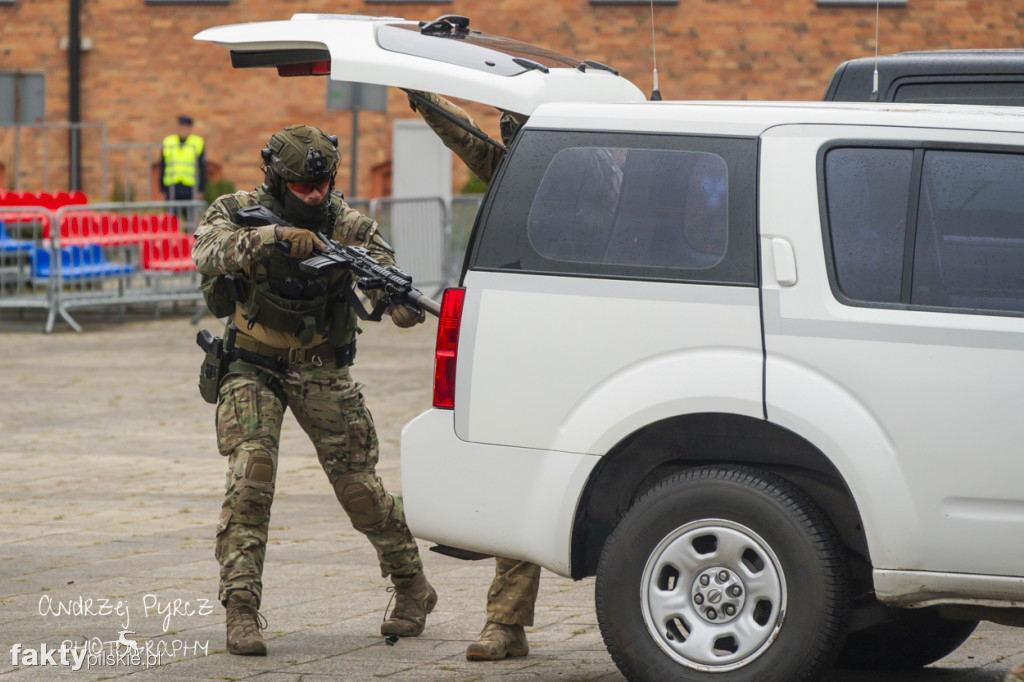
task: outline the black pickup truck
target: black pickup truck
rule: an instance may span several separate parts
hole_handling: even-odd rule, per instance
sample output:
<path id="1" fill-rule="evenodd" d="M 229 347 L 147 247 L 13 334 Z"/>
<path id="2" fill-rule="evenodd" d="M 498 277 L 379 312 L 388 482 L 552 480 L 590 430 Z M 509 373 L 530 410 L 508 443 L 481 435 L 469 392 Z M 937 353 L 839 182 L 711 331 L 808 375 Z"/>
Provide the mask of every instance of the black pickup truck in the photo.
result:
<path id="1" fill-rule="evenodd" d="M 823 99 L 827 101 L 870 101 L 999 105 L 1004 106 L 1024 106 L 1024 49 L 977 49 L 973 50 L 946 50 L 911 52 L 855 59 L 842 63 L 833 74 Z M 876 65 L 878 74 L 877 89 L 873 81 Z"/>

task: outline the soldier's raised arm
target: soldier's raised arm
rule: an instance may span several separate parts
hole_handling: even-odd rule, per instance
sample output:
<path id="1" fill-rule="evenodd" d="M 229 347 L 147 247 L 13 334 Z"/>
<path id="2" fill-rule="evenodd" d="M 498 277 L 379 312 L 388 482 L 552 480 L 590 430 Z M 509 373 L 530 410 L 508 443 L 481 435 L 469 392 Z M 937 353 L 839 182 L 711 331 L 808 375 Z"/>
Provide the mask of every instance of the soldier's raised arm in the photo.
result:
<path id="1" fill-rule="evenodd" d="M 441 96 L 434 93 L 409 92 L 410 106 L 422 116 L 424 120 L 434 131 L 446 146 L 458 156 L 474 174 L 478 176 L 485 184 L 489 184 L 504 155 L 504 149 L 489 143 L 460 126 L 431 107 L 417 105 L 415 99 L 417 95 L 436 105 L 455 118 L 486 135 L 472 117 L 460 107 Z"/>

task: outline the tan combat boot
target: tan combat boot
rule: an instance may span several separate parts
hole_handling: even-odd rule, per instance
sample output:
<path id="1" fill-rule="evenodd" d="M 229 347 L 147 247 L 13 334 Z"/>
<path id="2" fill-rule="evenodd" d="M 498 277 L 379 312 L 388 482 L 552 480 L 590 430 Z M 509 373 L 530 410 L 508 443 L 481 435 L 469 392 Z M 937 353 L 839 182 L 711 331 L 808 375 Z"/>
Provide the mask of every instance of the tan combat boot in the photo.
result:
<path id="1" fill-rule="evenodd" d="M 424 574 L 420 572 L 412 576 L 391 576 L 396 595 L 395 606 L 390 616 L 381 626 L 381 634 L 408 637 L 417 636 L 422 633 L 425 626 L 426 615 L 432 611 L 437 602 L 437 593 L 427 581 Z"/>
<path id="2" fill-rule="evenodd" d="M 470 661 L 501 660 L 507 657 L 520 657 L 525 656 L 530 652 L 523 625 L 509 625 L 488 621 L 479 635 L 478 640 L 467 647 L 466 654 L 466 659 Z"/>
<path id="3" fill-rule="evenodd" d="M 1008 673 L 1004 679 L 1004 682 L 1024 682 L 1024 662 L 1022 662 L 1013 667 Z"/>
<path id="4" fill-rule="evenodd" d="M 259 631 L 268 625 L 257 609 L 256 597 L 248 591 L 234 591 L 229 594 L 226 606 L 227 636 L 227 648 L 230 654 L 265 656 L 267 652 L 266 642 Z"/>

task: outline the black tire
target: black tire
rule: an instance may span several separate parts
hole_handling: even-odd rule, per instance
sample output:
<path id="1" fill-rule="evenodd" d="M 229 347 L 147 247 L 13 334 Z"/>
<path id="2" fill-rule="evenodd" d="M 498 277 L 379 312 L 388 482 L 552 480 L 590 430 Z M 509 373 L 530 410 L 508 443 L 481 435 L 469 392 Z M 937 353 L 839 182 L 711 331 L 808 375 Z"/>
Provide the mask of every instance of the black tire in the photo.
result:
<path id="1" fill-rule="evenodd" d="M 919 609 L 891 609 L 894 620 L 849 634 L 844 647 L 836 663 L 836 667 L 867 670 L 908 670 L 920 668 L 940 659 L 957 649 L 971 634 L 978 625 L 978 621 L 942 619 L 934 608 Z"/>
<path id="2" fill-rule="evenodd" d="M 842 644 L 849 612 L 849 599 L 842 554 L 833 528 L 819 508 L 791 484 L 772 474 L 740 466 L 707 466 L 671 476 L 641 496 L 616 527 L 603 548 L 596 579 L 596 609 L 604 642 L 621 672 L 632 681 L 796 682 L 815 678 L 833 662 Z"/>

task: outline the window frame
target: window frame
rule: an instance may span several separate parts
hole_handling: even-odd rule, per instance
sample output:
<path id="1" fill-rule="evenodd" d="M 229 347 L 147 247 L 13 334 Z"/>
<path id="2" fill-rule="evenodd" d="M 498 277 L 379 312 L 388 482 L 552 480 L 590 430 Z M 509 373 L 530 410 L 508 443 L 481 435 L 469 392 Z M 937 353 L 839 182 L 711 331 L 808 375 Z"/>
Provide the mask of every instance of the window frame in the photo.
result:
<path id="1" fill-rule="evenodd" d="M 818 150 L 816 161 L 820 222 L 823 244 L 823 253 L 830 290 L 837 301 L 851 307 L 902 310 L 917 310 L 946 313 L 1011 317 L 1024 317 L 1024 311 L 970 307 L 950 305 L 946 306 L 912 303 L 911 298 L 914 282 L 914 262 L 917 250 L 918 219 L 925 158 L 928 152 L 966 152 L 986 154 L 1008 154 L 1020 157 L 1024 162 L 1024 153 L 1020 146 L 1000 144 L 986 144 L 925 140 L 868 140 L 851 138 L 831 140 Z M 825 170 L 826 157 L 831 152 L 842 148 L 875 149 L 904 149 L 913 152 L 910 180 L 905 216 L 904 254 L 902 262 L 900 300 L 891 302 L 869 301 L 850 297 L 840 289 L 836 269 L 835 247 L 832 240 L 827 181 Z"/>

